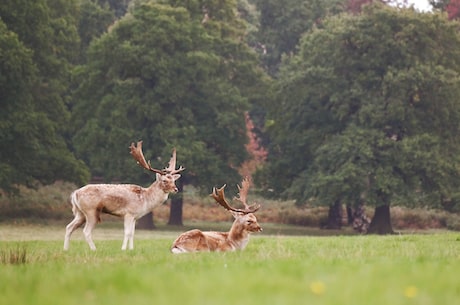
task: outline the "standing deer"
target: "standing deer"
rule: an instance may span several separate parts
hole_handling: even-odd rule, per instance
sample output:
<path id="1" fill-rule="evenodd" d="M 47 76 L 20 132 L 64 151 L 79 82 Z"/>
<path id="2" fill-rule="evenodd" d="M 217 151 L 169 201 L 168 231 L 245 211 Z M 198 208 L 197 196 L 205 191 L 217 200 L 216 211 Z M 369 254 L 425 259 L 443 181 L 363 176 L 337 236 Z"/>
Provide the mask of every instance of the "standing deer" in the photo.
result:
<path id="1" fill-rule="evenodd" d="M 124 218 L 124 238 L 122 246 L 122 250 L 126 250 L 129 241 L 129 249 L 133 250 L 133 242 L 136 220 L 142 217 L 167 200 L 169 193 L 178 191 L 174 182 L 182 176 L 178 173 L 184 170 L 182 166 L 176 170 L 176 152 L 174 148 L 168 167 L 163 170 L 155 169 L 151 167 L 150 162 L 146 162 L 142 150 L 142 141 L 138 141 L 136 147 L 133 142 L 130 147 L 130 153 L 140 166 L 152 172 L 156 173 L 156 180 L 147 188 L 131 184 L 90 184 L 76 190 L 71 194 L 70 199 L 72 206 L 72 211 L 75 217 L 67 226 L 64 243 L 64 250 L 68 250 L 72 232 L 86 222 L 83 231 L 86 240 L 91 250 L 96 250 L 92 237 L 92 232 L 97 222 L 100 222 L 100 213 L 106 213 Z"/>
<path id="2" fill-rule="evenodd" d="M 247 195 L 249 187 L 249 179 L 243 179 L 241 188 L 238 184 L 239 195 L 236 199 L 244 205 L 244 209 L 238 209 L 231 207 L 225 198 L 224 190 L 225 184 L 219 189 L 213 188 L 212 196 L 216 202 L 226 209 L 231 212 L 235 219 L 229 232 L 201 231 L 197 229 L 188 231 L 180 235 L 173 243 L 171 249 L 171 253 L 180 253 L 206 251 L 228 251 L 243 250 L 247 245 L 249 241 L 249 237 L 250 233 L 263 231 L 258 223 L 254 213 L 261 207 L 257 203 L 248 207 L 247 200 Z"/>

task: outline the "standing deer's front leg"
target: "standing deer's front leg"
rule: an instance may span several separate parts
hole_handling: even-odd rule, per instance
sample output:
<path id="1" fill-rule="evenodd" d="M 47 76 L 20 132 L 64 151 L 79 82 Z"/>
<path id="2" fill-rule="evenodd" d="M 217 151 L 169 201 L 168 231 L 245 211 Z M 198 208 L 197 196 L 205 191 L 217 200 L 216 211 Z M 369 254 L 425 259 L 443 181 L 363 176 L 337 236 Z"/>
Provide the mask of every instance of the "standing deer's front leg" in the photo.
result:
<path id="1" fill-rule="evenodd" d="M 129 250 L 133 250 L 133 241 L 135 225 L 135 221 L 134 217 L 128 214 L 124 216 L 124 238 L 121 250 L 126 250 L 129 241 Z"/>
<path id="2" fill-rule="evenodd" d="M 86 219 L 86 223 L 83 230 L 84 235 L 87 242 L 91 250 L 96 250 L 96 247 L 92 239 L 92 232 L 97 222 L 97 217 L 94 213 L 90 212 L 85 215 Z"/>
<path id="3" fill-rule="evenodd" d="M 134 239 L 135 229 L 136 221 L 134 218 L 131 225 L 131 236 L 129 240 L 129 250 L 133 250 L 134 246 L 133 241 L 134 243 Z"/>

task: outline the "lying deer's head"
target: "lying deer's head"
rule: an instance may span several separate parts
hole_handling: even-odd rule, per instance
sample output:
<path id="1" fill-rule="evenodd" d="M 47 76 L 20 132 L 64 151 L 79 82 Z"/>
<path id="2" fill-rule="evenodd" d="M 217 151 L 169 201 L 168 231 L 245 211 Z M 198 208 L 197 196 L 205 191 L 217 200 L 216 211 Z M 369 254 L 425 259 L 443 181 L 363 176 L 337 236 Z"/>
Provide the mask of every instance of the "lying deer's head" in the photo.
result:
<path id="1" fill-rule="evenodd" d="M 245 230 L 249 232 L 259 232 L 263 230 L 258 223 L 256 216 L 252 213 L 254 213 L 260 208 L 260 204 L 254 204 L 250 206 L 247 203 L 247 195 L 249 187 L 249 181 L 246 177 L 242 182 L 241 188 L 238 184 L 239 196 L 235 199 L 239 201 L 244 205 L 244 209 L 238 209 L 233 207 L 229 205 L 225 198 L 224 189 L 226 185 L 223 185 L 220 189 L 213 188 L 213 192 L 211 195 L 216 201 L 216 202 L 229 211 L 230 211 L 235 219 L 235 222 L 244 227 Z"/>

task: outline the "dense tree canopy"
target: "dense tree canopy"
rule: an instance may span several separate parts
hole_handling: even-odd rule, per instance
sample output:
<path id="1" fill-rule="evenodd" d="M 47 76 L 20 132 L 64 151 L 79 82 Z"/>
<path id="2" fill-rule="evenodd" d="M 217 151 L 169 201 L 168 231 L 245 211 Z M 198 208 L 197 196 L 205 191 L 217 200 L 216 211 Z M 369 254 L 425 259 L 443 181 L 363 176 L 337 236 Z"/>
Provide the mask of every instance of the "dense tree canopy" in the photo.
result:
<path id="1" fill-rule="evenodd" d="M 79 183 L 86 181 L 89 175 L 85 165 L 77 160 L 69 150 L 66 140 L 66 128 L 70 115 L 66 108 L 68 83 L 70 79 L 70 63 L 74 57 L 78 38 L 72 11 L 75 7 L 73 1 L 7 1 L 0 2 L 0 75 L 1 100 L 0 159 L 0 188 L 8 190 L 19 184 L 31 185 L 36 182 L 49 183 L 61 178 Z"/>
<path id="2" fill-rule="evenodd" d="M 115 13 L 106 6 L 102 6 L 90 0 L 81 0 L 79 7 L 78 32 L 80 39 L 80 47 L 78 63 L 84 63 L 85 61 L 86 50 L 93 39 L 97 38 L 107 31 L 108 27 L 116 21 Z"/>
<path id="3" fill-rule="evenodd" d="M 258 131 L 266 129 L 265 144 L 270 145 L 265 168 L 257 174 L 260 187 L 275 196 L 323 205 L 363 202 L 376 206 L 393 204 L 442 206 L 453 210 L 459 202 L 459 146 L 455 140 L 459 131 L 460 71 L 460 50 L 457 1 L 430 1 L 436 13 L 423 13 L 388 6 L 402 1 L 300 0 L 234 0 L 226 1 L 204 0 L 4 0 L 0 4 L 0 188 L 6 191 L 19 184 L 50 183 L 61 178 L 80 184 L 87 182 L 91 174 L 107 181 L 151 182 L 152 178 L 145 174 L 130 157 L 128 147 L 131 142 L 143 139 L 146 156 L 156 168 L 165 166 L 173 147 L 177 147 L 179 163 L 187 168 L 180 181 L 197 186 L 206 194 L 212 186 L 237 183 L 240 179 L 238 169 L 248 157 L 245 147 L 248 141 L 245 119 L 248 110 Z M 262 66 L 276 80 L 271 80 L 258 66 Z"/>
<path id="4" fill-rule="evenodd" d="M 257 36 L 260 46 L 262 55 L 261 58 L 270 74 L 276 75 L 283 54 L 289 56 L 297 52 L 296 48 L 303 33 L 307 32 L 316 25 L 320 25 L 323 18 L 345 11 L 347 0 L 287 0 L 283 1 L 275 0 L 253 0 L 260 12 L 260 27 Z"/>
<path id="5" fill-rule="evenodd" d="M 206 3 L 208 19 L 203 22 L 203 1 L 167 1 L 163 4 L 153 1 L 139 1 L 126 16 L 116 23 L 110 31 L 92 44 L 88 56 L 88 64 L 82 67 L 76 79 L 80 85 L 77 91 L 74 112 L 75 146 L 80 156 L 86 160 L 95 175 L 102 175 L 108 180 L 119 178 L 130 180 L 138 180 L 140 170 L 135 166 L 128 153 L 127 147 L 131 141 L 143 139 L 146 157 L 159 156 L 165 158 L 160 162 L 152 160 L 155 167 L 163 166 L 174 146 L 178 152 L 178 162 L 187 168 L 186 179 L 208 192 L 212 186 L 227 183 L 235 183 L 239 180 L 237 168 L 247 157 L 244 145 L 247 141 L 244 117 L 244 112 L 249 109 L 248 99 L 252 86 L 257 87 L 262 74 L 257 68 L 256 56 L 238 37 L 244 29 L 235 17 L 234 2 Z"/>
<path id="6" fill-rule="evenodd" d="M 449 22 L 443 15 L 418 13 L 410 9 L 398 9 L 375 5 L 366 8 L 362 14 L 354 16 L 344 15 L 328 19 L 321 27 L 304 36 L 301 43 L 299 55 L 286 62 L 279 80 L 277 97 L 282 108 L 277 107 L 273 114 L 275 122 L 272 135 L 273 144 L 269 156 L 269 167 L 265 173 L 266 187 L 274 189 L 274 193 L 295 198 L 302 203 L 313 198 L 317 204 L 331 205 L 336 199 L 352 202 L 362 199 L 375 206 L 392 203 L 407 204 L 416 202 L 426 204 L 442 204 L 458 196 L 460 163 L 458 138 L 460 117 L 460 40 L 457 24 Z"/>

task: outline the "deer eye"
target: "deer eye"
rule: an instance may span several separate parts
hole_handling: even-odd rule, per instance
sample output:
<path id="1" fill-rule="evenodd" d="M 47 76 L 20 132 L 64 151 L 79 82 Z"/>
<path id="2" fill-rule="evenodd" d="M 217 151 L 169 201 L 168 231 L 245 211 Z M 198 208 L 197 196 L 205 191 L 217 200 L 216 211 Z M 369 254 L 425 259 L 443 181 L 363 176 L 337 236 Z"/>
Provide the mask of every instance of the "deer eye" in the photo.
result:
<path id="1" fill-rule="evenodd" d="M 253 223 L 253 221 L 252 220 L 248 220 L 247 223 L 248 225 L 249 223 L 249 225 Z"/>

